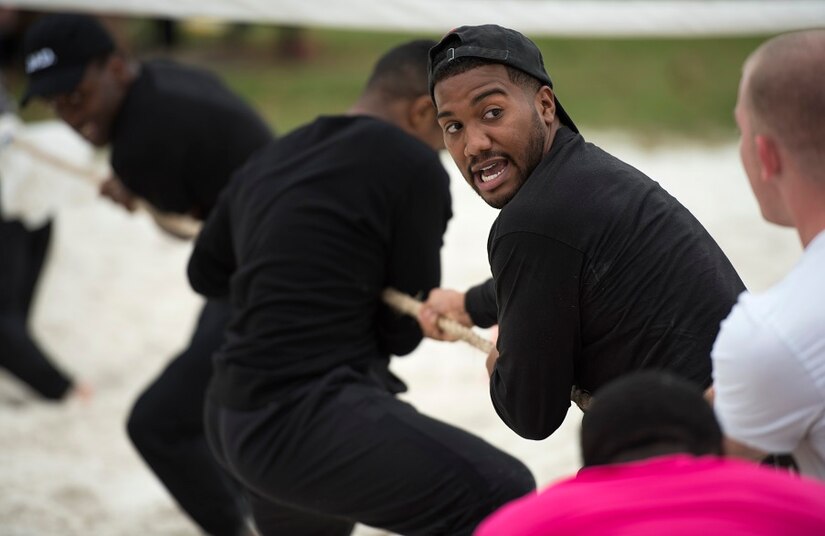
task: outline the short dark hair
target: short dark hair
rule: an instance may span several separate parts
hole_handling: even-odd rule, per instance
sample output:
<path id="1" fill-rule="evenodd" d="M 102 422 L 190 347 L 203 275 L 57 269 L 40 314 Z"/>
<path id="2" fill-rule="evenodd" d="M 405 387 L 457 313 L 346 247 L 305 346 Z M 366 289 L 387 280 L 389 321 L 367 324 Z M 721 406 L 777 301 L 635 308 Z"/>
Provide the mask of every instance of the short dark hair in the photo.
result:
<path id="1" fill-rule="evenodd" d="M 469 56 L 458 58 L 449 62 L 442 63 L 432 75 L 434 85 L 443 80 L 463 73 L 473 69 L 487 65 L 502 65 L 507 70 L 510 81 L 520 87 L 528 93 L 533 93 L 539 90 L 543 84 L 540 80 L 514 67 L 487 59 Z"/>
<path id="2" fill-rule="evenodd" d="M 395 98 L 414 98 L 428 94 L 428 51 L 436 44 L 434 40 L 418 39 L 404 43 L 393 48 L 383 55 L 376 64 L 366 86 L 366 90 L 379 92 L 388 97 Z"/>
<path id="3" fill-rule="evenodd" d="M 594 393 L 593 401 L 582 421 L 581 436 L 582 457 L 585 466 L 600 465 L 643 458 L 667 452 L 682 452 L 695 455 L 722 454 L 722 432 L 711 407 L 705 400 L 699 386 L 665 372 L 652 370 L 633 373 L 614 380 Z M 627 457 L 631 451 L 635 455 Z"/>

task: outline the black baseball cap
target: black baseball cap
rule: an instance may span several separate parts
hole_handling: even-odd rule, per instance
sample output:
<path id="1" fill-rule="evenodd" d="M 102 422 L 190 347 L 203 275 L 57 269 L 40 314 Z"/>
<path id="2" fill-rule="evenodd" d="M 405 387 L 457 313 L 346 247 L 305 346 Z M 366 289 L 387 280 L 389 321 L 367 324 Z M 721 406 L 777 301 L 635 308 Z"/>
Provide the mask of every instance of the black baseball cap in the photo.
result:
<path id="1" fill-rule="evenodd" d="M 100 22 L 91 16 L 76 14 L 56 14 L 42 17 L 32 24 L 24 36 L 23 49 L 26 72 L 29 82 L 20 104 L 25 105 L 31 97 L 47 97 L 73 91 L 80 82 L 86 67 L 92 60 L 103 57 L 115 50 L 115 42 Z"/>
<path id="2" fill-rule="evenodd" d="M 553 83 L 545 69 L 542 54 L 536 45 L 522 34 L 514 30 L 491 24 L 476 26 L 462 26 L 448 32 L 429 52 L 429 91 L 433 97 L 436 74 L 451 61 L 464 57 L 480 58 L 513 67 L 537 79 L 543 84 L 553 88 Z M 562 123 L 578 133 L 578 129 L 559 101 L 556 96 L 555 100 L 556 112 Z"/>

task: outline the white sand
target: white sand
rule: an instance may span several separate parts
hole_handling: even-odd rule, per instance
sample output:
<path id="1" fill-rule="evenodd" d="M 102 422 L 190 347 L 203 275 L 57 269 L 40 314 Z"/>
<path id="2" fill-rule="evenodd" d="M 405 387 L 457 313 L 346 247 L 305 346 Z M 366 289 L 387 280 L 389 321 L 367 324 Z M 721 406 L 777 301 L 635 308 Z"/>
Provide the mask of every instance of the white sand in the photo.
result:
<path id="1" fill-rule="evenodd" d="M 136 396 L 187 341 L 200 300 L 187 287 L 184 271 L 190 245 L 162 235 L 146 215 L 130 215 L 99 199 L 89 186 L 67 177 L 57 213 L 57 225 L 51 256 L 38 296 L 33 322 L 34 332 L 64 367 L 94 386 L 95 395 L 87 405 L 76 400 L 60 406 L 41 402 L 0 372 L 0 536 L 97 535 L 193 535 L 199 532 L 179 511 L 133 450 L 124 432 L 125 416 Z M 786 272 L 801 252 L 795 233 L 763 223 L 740 166 L 734 142 L 720 147 L 672 146 L 646 151 L 614 132 L 590 137 L 657 180 L 694 212 L 719 242 L 752 290 L 764 289 Z M 413 355 L 395 361 L 394 369 L 411 387 L 406 397 L 421 410 L 472 431 L 525 461 L 541 485 L 576 471 L 578 463 L 577 433 L 581 414 L 573 408 L 561 429 L 544 442 L 522 440 L 498 420 L 488 399 L 483 354 L 463 345 L 425 341 Z M 454 212 L 443 253 L 444 285 L 462 289 L 489 275 L 485 249 L 487 232 L 496 212 L 483 204 L 455 172 L 453 184 Z M 357 535 L 384 534 L 366 527 L 358 527 Z"/>

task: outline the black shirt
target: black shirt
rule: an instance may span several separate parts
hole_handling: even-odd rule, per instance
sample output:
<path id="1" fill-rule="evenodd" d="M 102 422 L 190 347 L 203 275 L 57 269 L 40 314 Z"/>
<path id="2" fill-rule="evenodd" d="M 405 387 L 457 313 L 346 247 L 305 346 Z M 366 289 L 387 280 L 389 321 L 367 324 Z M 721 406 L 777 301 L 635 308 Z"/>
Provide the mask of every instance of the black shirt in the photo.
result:
<path id="1" fill-rule="evenodd" d="M 234 177 L 199 236 L 189 264 L 189 279 L 195 290 L 211 298 L 229 294 L 232 310 L 225 346 L 217 353 L 210 394 L 226 407 L 245 410 L 260 407 L 283 391 L 319 376 L 337 365 L 369 366 L 373 361 L 411 352 L 423 337 L 415 319 L 399 316 L 381 304 L 380 293 L 387 286 L 412 294 L 425 293 L 439 284 L 442 237 L 450 215 L 449 179 L 434 150 L 392 125 L 366 116 L 322 117 L 293 132 L 256 154 Z"/>
<path id="2" fill-rule="evenodd" d="M 166 61 L 143 62 L 138 78 L 131 85 L 113 127 L 111 163 L 113 170 L 128 188 L 162 211 L 191 214 L 201 218 L 206 217 L 232 174 L 256 150 L 272 140 L 272 136 L 268 127 L 248 105 L 230 91 L 213 75 L 207 72 Z"/>
<path id="3" fill-rule="evenodd" d="M 650 178 L 589 143 L 564 126 L 557 133 L 551 148 L 513 199 L 501 211 L 489 234 L 488 252 L 495 285 L 484 284 L 468 292 L 466 304 L 473 319 L 489 319 L 497 302 L 500 331 L 498 342 L 499 356 L 491 380 L 491 394 L 495 408 L 507 425 L 524 437 L 541 439 L 553 432 L 565 418 L 572 384 L 590 392 L 627 371 L 645 368 L 665 369 L 705 387 L 711 383 L 710 351 L 722 320 L 726 317 L 744 286 L 727 257 L 692 214 Z"/>

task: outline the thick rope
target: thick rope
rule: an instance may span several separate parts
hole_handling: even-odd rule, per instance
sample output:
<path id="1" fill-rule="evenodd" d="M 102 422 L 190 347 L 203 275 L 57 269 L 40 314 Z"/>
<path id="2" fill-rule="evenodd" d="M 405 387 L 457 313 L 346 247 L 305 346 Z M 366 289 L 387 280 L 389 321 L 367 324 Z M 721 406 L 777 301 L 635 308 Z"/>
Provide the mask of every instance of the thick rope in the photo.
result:
<path id="1" fill-rule="evenodd" d="M 493 350 L 494 346 L 492 342 L 482 337 L 471 329 L 450 318 L 440 316 L 437 321 L 438 326 L 445 334 L 455 337 L 488 354 Z M 391 288 L 388 288 L 383 291 L 382 296 L 383 301 L 397 311 L 413 317 L 417 317 L 422 306 L 422 302 L 406 294 Z"/>
<path id="2" fill-rule="evenodd" d="M 455 337 L 488 354 L 494 349 L 493 343 L 482 337 L 474 331 L 452 319 L 441 316 L 437 319 L 438 327 L 449 336 Z M 395 289 L 387 288 L 382 292 L 382 298 L 385 303 L 397 311 L 410 316 L 417 317 L 423 303 L 416 299 Z M 590 394 L 573 386 L 571 393 L 571 399 L 582 411 L 586 411 L 592 401 Z"/>
<path id="3" fill-rule="evenodd" d="M 49 165 L 59 170 L 81 179 L 97 188 L 103 180 L 92 170 L 86 167 L 80 166 L 56 156 L 19 137 L 12 137 L 7 143 L 27 153 L 38 161 Z M 136 205 L 138 209 L 147 212 L 164 231 L 180 239 L 191 239 L 199 233 L 201 226 L 199 221 L 182 215 L 165 213 L 158 210 L 152 205 L 141 198 L 136 198 Z"/>
<path id="4" fill-rule="evenodd" d="M 162 213 L 145 201 L 138 199 L 138 207 L 148 212 L 162 229 L 178 238 L 185 239 L 195 237 L 200 230 L 201 223 L 188 218 Z M 84 180 L 99 187 L 100 180 L 92 171 L 61 159 L 17 137 L 10 139 L 11 143 L 41 161 Z M 446 334 L 461 340 L 489 355 L 494 348 L 493 343 L 477 334 L 476 332 L 452 319 L 442 316 L 437 319 L 438 327 Z M 381 293 L 384 302 L 399 312 L 416 318 L 423 304 L 411 296 L 391 288 L 387 288 Z M 573 386 L 570 398 L 585 412 L 592 399 L 589 394 Z"/>

